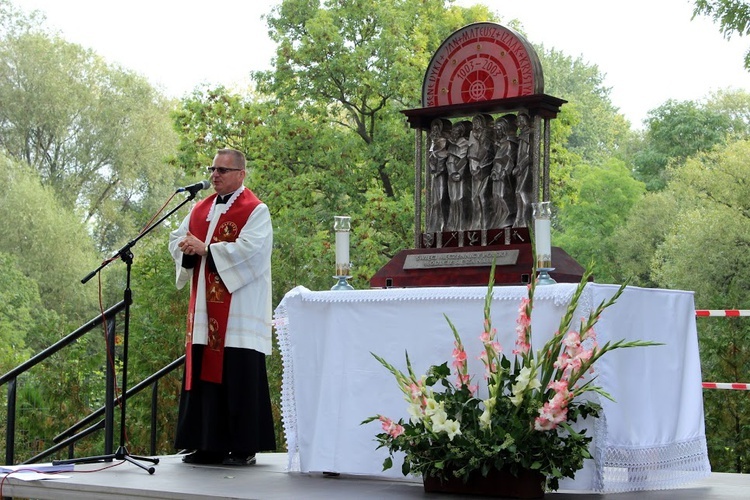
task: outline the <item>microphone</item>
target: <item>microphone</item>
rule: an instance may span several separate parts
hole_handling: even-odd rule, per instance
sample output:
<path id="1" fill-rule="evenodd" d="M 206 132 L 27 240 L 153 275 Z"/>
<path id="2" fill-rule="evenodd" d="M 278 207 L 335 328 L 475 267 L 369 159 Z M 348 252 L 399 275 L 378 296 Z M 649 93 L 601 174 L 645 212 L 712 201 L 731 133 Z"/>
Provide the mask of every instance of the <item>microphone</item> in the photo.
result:
<path id="1" fill-rule="evenodd" d="M 187 186 L 178 188 L 175 192 L 177 193 L 184 192 L 188 192 L 194 196 L 198 191 L 209 188 L 211 185 L 208 180 L 201 180 L 203 181 Z"/>

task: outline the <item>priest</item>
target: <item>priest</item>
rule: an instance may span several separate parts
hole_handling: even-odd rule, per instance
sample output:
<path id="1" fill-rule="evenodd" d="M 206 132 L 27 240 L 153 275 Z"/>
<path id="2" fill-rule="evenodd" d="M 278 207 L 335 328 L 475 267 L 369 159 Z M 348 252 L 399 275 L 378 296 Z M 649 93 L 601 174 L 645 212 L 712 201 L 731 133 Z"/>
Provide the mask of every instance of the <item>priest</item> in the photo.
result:
<path id="1" fill-rule="evenodd" d="M 271 259 L 273 235 L 269 208 L 243 183 L 247 172 L 244 153 L 231 149 L 219 149 L 208 169 L 215 193 L 196 204 L 177 230 L 170 233 L 169 250 L 176 264 L 178 289 L 190 283 L 190 298 L 187 317 L 186 357 L 175 443 L 177 449 L 193 451 L 183 457 L 183 462 L 191 464 L 253 465 L 257 451 L 275 451 L 275 438 L 265 360 L 265 356 L 271 353 Z"/>

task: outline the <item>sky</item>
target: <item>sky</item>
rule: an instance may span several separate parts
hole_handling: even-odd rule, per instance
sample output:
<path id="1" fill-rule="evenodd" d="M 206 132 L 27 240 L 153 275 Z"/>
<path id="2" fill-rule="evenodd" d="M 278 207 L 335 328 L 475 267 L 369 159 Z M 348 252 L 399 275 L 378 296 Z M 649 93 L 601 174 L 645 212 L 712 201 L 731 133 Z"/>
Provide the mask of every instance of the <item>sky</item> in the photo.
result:
<path id="1" fill-rule="evenodd" d="M 635 128 L 641 128 L 648 112 L 670 99 L 700 101 L 714 91 L 731 88 L 750 91 L 750 74 L 743 67 L 744 54 L 750 47 L 750 38 L 735 36 L 727 41 L 712 20 L 702 16 L 691 21 L 693 2 L 688 0 L 456 0 L 457 4 L 464 6 L 483 3 L 499 14 L 502 24 L 518 18 L 530 43 L 559 50 L 590 65 L 596 65 L 605 77 L 604 84 L 611 89 L 611 100 Z M 180 98 L 202 84 L 223 84 L 230 87 L 240 87 L 248 84 L 250 71 L 269 69 L 275 46 L 268 36 L 263 17 L 279 0 L 10 0 L 26 12 L 37 9 L 45 13 L 48 27 L 59 31 L 65 39 L 95 50 L 108 61 L 140 73 L 169 96 Z"/>

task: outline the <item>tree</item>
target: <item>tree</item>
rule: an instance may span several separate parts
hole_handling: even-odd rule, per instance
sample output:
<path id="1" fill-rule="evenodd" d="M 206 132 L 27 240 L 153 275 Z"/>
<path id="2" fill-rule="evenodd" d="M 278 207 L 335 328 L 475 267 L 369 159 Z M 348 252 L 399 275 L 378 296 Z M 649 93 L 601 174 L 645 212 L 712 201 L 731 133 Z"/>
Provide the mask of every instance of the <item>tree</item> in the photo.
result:
<path id="1" fill-rule="evenodd" d="M 352 237 L 353 282 L 366 287 L 372 269 L 378 269 L 398 251 L 411 244 L 413 223 L 403 224 L 405 207 L 414 207 L 413 135 L 405 126 L 401 110 L 418 106 L 422 76 L 431 56 L 446 36 L 469 22 L 491 18 L 485 6 L 466 9 L 447 7 L 444 0 L 390 0 L 383 2 L 316 2 L 286 0 L 274 9 L 268 19 L 271 35 L 278 44 L 274 70 L 254 74 L 258 91 L 242 95 L 220 88 L 199 90 L 183 102 L 176 116 L 176 127 L 182 138 L 180 163 L 199 166 L 210 159 L 221 144 L 237 144 L 248 155 L 251 171 L 248 183 L 270 207 L 275 227 L 275 251 L 285 259 L 274 259 L 275 290 L 280 293 L 299 283 L 311 287 L 330 288 L 330 272 L 321 273 L 320 269 L 333 268 L 332 231 L 333 215 L 351 215 L 354 227 L 366 229 L 367 238 Z M 381 212 L 374 214 L 366 210 L 367 200 L 377 200 Z M 368 252 L 357 248 L 366 241 Z"/>
<path id="2" fill-rule="evenodd" d="M 106 63 L 92 51 L 68 42 L 21 18 L 5 0 L 1 5 L 0 21 L 8 24 L 0 26 L 0 127 L 0 146 L 13 158 L 27 163 L 37 170 L 44 185 L 53 188 L 64 207 L 78 209 L 81 218 L 94 230 L 101 250 L 110 250 L 142 224 L 173 188 L 175 171 L 164 167 L 165 160 L 172 155 L 175 140 L 169 120 L 169 103 L 154 90 L 143 77 Z"/>
<path id="3" fill-rule="evenodd" d="M 365 145 L 354 168 L 363 169 L 378 182 L 385 195 L 392 198 L 411 189 L 412 176 L 403 174 L 403 166 L 410 164 L 412 156 L 405 146 L 400 109 L 417 107 L 421 93 L 419 87 L 431 55 L 447 35 L 471 21 L 493 19 L 486 8 L 476 7 L 472 11 L 446 7 L 445 0 L 387 0 L 375 3 L 361 0 L 342 2 L 327 1 L 323 4 L 301 0 L 286 0 L 267 17 L 272 39 L 278 43 L 275 70 L 256 74 L 259 90 L 325 110 L 324 121 L 338 126 L 356 135 Z"/>
<path id="4" fill-rule="evenodd" d="M 705 97 L 705 102 L 704 106 L 706 110 L 724 115 L 728 118 L 729 126 L 727 131 L 729 136 L 728 141 L 747 139 L 750 135 L 750 94 L 747 90 L 727 88 L 712 92 Z"/>
<path id="5" fill-rule="evenodd" d="M 671 191 L 665 190 L 657 192 L 648 192 L 645 196 L 638 200 L 629 213 L 623 217 L 623 223 L 614 232 L 611 239 L 611 245 L 615 250 L 613 259 L 618 264 L 620 276 L 624 279 L 630 279 L 632 285 L 644 287 L 658 287 L 652 276 L 652 265 L 656 252 L 672 229 L 675 221 L 675 215 L 679 209 L 679 203 Z"/>
<path id="6" fill-rule="evenodd" d="M 604 86 L 604 76 L 596 65 L 589 65 L 580 57 L 575 59 L 554 48 L 547 50 L 541 45 L 536 49 L 543 67 L 545 82 L 545 92 L 568 101 L 562 108 L 562 116 L 568 116 L 567 121 L 571 124 L 570 133 L 562 143 L 568 150 L 579 155 L 587 163 L 596 164 L 618 154 L 623 141 L 628 139 L 630 132 L 628 123 L 611 102 L 611 88 Z"/>
<path id="7" fill-rule="evenodd" d="M 0 152 L 0 218 L 3 222 L 3 237 L 0 241 L 0 252 L 14 256 L 19 270 L 37 284 L 41 301 L 44 308 L 56 311 L 74 321 L 88 319 L 96 309 L 96 289 L 91 286 L 84 286 L 79 282 L 87 273 L 97 267 L 98 258 L 85 226 L 73 211 L 59 203 L 51 189 L 41 185 L 38 175 L 26 166 L 8 158 Z M 61 325 L 64 332 L 65 325 Z"/>
<path id="8" fill-rule="evenodd" d="M 559 212 L 555 240 L 557 244 L 566 250 L 572 257 L 587 267 L 590 262 L 594 264 L 593 272 L 599 281 L 610 282 L 622 281 L 615 259 L 615 250 L 610 239 L 615 232 L 624 222 L 625 218 L 635 204 L 643 195 L 645 191 L 643 184 L 633 179 L 626 165 L 620 160 L 612 159 L 601 167 L 577 166 L 573 173 L 573 184 L 576 188 L 575 202 L 567 206 Z"/>
<path id="9" fill-rule="evenodd" d="M 750 31 L 750 7 L 745 0 L 695 0 L 694 5 L 693 18 L 699 15 L 706 15 L 711 17 L 715 23 L 718 23 L 722 34 L 726 39 L 730 39 L 735 34 L 742 36 L 747 35 Z M 750 70 L 750 50 L 745 55 L 745 59 L 744 64 L 745 68 Z"/>
<path id="10" fill-rule="evenodd" d="M 709 108 L 694 101 L 669 101 L 649 112 L 646 121 L 646 129 L 643 148 L 636 152 L 633 158 L 636 177 L 646 183 L 648 189 L 652 191 L 663 189 L 667 182 L 666 167 L 670 162 L 678 164 L 699 151 L 708 151 L 715 145 L 725 143 L 729 136 L 734 124 L 730 116 L 716 108 Z"/>
<path id="11" fill-rule="evenodd" d="M 35 283 L 19 270 L 14 257 L 0 252 L 0 267 L 3 271 L 0 275 L 0 373 L 5 373 L 27 358 L 29 354 L 26 344 L 26 338 L 44 321 L 39 321 L 42 308 L 38 290 Z"/>

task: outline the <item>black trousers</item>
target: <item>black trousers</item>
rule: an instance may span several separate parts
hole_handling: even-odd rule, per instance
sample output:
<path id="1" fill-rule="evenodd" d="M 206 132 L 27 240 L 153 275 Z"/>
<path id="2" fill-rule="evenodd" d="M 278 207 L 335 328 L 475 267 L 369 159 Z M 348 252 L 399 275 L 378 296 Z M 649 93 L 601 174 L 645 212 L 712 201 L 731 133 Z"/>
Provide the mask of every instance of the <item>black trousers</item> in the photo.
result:
<path id="1" fill-rule="evenodd" d="M 252 454 L 262 451 L 272 451 L 276 450 L 274 428 L 264 354 L 254 350 L 226 347 L 224 353 L 222 383 L 218 384 L 200 380 L 201 362 L 204 345 L 192 345 L 193 366 L 191 391 L 184 391 L 184 377 L 180 402 L 175 444 L 176 449 L 199 450 L 224 453 Z"/>

